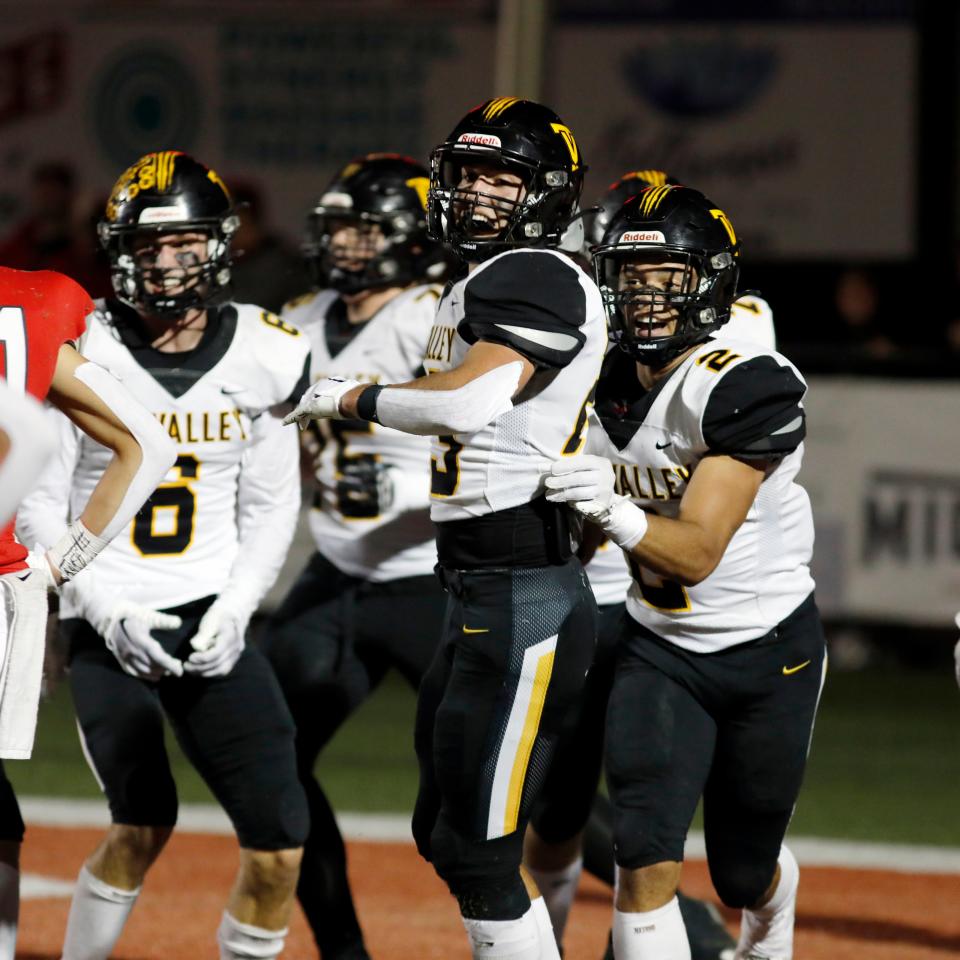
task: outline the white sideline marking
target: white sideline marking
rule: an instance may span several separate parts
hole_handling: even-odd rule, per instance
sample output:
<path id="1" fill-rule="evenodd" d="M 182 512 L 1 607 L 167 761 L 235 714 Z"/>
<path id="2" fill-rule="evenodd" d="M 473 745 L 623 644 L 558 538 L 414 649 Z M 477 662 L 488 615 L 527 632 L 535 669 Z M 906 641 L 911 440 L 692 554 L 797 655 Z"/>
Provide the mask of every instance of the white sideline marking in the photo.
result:
<path id="1" fill-rule="evenodd" d="M 26 873 L 21 876 L 20 885 L 20 899 L 25 900 L 53 898 L 63 899 L 72 897 L 74 882 L 36 874 Z"/>
<path id="2" fill-rule="evenodd" d="M 788 837 L 788 843 L 801 865 L 881 869 L 895 872 L 960 874 L 960 847 L 946 847 L 852 841 L 810 837 Z M 20 797 L 20 804 L 26 824 L 59 827 L 106 827 L 110 824 L 107 806 L 103 800 L 70 800 L 39 797 Z M 409 814 L 390 814 L 344 813 L 337 818 L 346 839 L 393 843 L 412 843 Z M 233 831 L 229 820 L 218 806 L 206 804 L 180 804 L 178 830 L 182 832 L 230 835 Z M 690 859 L 705 859 L 703 833 L 695 832 L 688 837 L 685 854 Z"/>

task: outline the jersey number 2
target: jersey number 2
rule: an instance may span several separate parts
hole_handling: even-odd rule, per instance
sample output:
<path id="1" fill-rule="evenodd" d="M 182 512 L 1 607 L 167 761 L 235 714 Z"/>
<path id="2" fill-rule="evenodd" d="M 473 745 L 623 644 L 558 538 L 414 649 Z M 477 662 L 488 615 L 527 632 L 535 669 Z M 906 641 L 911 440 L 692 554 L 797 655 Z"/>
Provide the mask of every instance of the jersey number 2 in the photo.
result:
<path id="1" fill-rule="evenodd" d="M 22 308 L 15 306 L 0 307 L 0 346 L 2 346 L 2 365 L 0 373 L 14 391 L 21 394 L 26 393 L 27 369 L 27 344 L 25 319 Z"/>

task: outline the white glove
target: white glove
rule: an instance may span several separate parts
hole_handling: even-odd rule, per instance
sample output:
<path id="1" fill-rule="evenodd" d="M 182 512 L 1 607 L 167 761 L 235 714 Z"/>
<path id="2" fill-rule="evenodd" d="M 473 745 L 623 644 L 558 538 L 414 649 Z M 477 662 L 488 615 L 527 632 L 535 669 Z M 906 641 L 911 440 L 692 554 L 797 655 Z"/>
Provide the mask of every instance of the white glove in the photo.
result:
<path id="1" fill-rule="evenodd" d="M 175 629 L 183 625 L 180 617 L 159 612 L 136 603 L 124 601 L 115 605 L 111 611 L 108 623 L 103 633 L 107 647 L 114 655 L 125 672 L 144 680 L 157 681 L 167 675 L 182 676 L 184 667 L 182 661 L 166 652 L 158 641 L 150 635 L 152 629 Z"/>
<path id="2" fill-rule="evenodd" d="M 196 633 L 191 639 L 190 644 L 194 651 L 185 662 L 184 668 L 187 673 L 204 677 L 215 677 L 228 675 L 242 654 L 245 644 L 245 622 L 225 605 L 214 602 L 201 619 Z"/>
<path id="3" fill-rule="evenodd" d="M 287 425 L 296 422 L 302 431 L 312 419 L 344 419 L 339 408 L 339 401 L 344 394 L 361 383 L 356 380 L 332 377 L 319 380 L 306 390 L 296 408 L 284 418 L 283 424 Z"/>
<path id="4" fill-rule="evenodd" d="M 60 582 L 54 572 L 54 568 L 48 558 L 48 553 L 40 544 L 36 544 L 33 550 L 29 551 L 25 561 L 30 569 L 34 571 L 43 581 L 48 592 L 56 594 L 59 590 Z"/>
<path id="5" fill-rule="evenodd" d="M 646 534 L 648 522 L 645 512 L 626 498 L 614 492 L 614 473 L 611 463 L 605 458 L 587 454 L 582 454 L 556 461 L 551 466 L 551 473 L 545 478 L 546 500 L 558 503 L 568 502 L 580 515 L 598 525 L 612 542 L 625 549 L 630 550 Z"/>

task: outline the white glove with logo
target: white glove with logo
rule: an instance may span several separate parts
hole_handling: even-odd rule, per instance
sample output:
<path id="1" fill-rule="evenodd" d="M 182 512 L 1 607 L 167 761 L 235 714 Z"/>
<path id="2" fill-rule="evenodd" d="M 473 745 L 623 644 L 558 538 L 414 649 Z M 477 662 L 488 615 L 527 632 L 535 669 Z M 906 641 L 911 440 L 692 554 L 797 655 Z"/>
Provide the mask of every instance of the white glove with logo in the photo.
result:
<path id="1" fill-rule="evenodd" d="M 136 603 L 122 601 L 112 608 L 105 629 L 99 630 L 105 639 L 106 645 L 117 659 L 124 671 L 138 678 L 155 682 L 167 675 L 182 676 L 184 665 L 182 661 L 166 652 L 161 645 L 151 634 L 152 629 L 174 629 L 180 627 L 182 622 L 180 617 L 159 612 Z"/>
<path id="2" fill-rule="evenodd" d="M 225 676 L 232 670 L 244 650 L 246 622 L 225 604 L 214 602 L 201 619 L 196 633 L 189 642 L 194 651 L 185 662 L 184 669 L 189 674 L 205 677 Z"/>
<path id="3" fill-rule="evenodd" d="M 587 454 L 582 454 L 556 461 L 551 466 L 551 473 L 545 478 L 546 500 L 557 503 L 567 502 L 582 516 L 599 526 L 609 539 L 624 549 L 631 549 L 646 534 L 648 522 L 645 512 L 626 498 L 614 492 L 614 473 L 611 463 L 605 458 Z"/>
<path id="4" fill-rule="evenodd" d="M 360 381 L 334 377 L 319 380 L 306 390 L 296 408 L 284 418 L 283 424 L 287 425 L 296 422 L 302 431 L 311 420 L 324 419 L 344 419 L 339 408 L 339 402 L 342 396 L 354 387 L 360 385 Z"/>
<path id="5" fill-rule="evenodd" d="M 60 582 L 55 575 L 53 567 L 49 561 L 47 552 L 40 544 L 36 544 L 25 559 L 28 567 L 42 579 L 48 592 L 56 594 L 59 590 Z"/>

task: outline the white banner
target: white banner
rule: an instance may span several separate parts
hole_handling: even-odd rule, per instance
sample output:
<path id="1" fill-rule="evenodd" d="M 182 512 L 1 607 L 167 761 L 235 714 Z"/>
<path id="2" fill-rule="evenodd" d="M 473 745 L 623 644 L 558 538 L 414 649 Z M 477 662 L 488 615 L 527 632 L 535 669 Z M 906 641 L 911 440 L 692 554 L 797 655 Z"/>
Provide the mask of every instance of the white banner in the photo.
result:
<path id="1" fill-rule="evenodd" d="M 948 383 L 811 378 L 807 399 L 808 433 L 804 463 L 799 480 L 811 495 L 817 539 L 813 554 L 818 602 L 825 613 L 948 627 L 960 605 L 960 386 Z"/>

